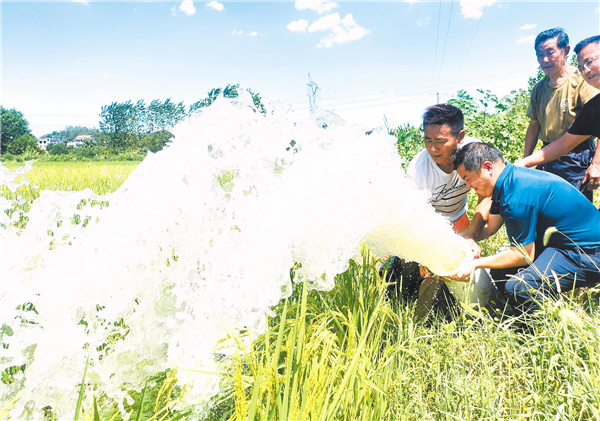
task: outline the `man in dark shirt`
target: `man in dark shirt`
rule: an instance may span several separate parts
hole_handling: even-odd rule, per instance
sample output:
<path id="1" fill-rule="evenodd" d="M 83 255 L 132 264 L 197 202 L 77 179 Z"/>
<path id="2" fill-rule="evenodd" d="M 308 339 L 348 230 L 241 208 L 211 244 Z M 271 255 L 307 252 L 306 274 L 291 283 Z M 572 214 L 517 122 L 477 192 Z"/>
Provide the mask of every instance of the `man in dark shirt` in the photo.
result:
<path id="1" fill-rule="evenodd" d="M 502 269 L 523 267 L 505 283 L 505 291 L 519 310 L 527 311 L 537 306 L 536 301 L 560 291 L 567 291 L 579 286 L 589 286 L 600 282 L 600 214 L 588 200 L 568 182 L 552 174 L 514 166 L 504 161 L 500 152 L 493 146 L 483 143 L 474 143 L 465 146 L 457 153 L 454 163 L 457 172 L 480 197 L 491 197 L 500 215 L 490 215 L 487 227 L 475 240 L 479 241 L 496 232 L 502 224 L 506 224 L 507 233 L 513 247 L 495 255 L 465 262 L 459 270 L 458 278 L 468 279 L 474 269 L 479 268 Z M 555 283 L 560 283 L 560 290 Z"/>
<path id="2" fill-rule="evenodd" d="M 518 161 L 514 165 L 530 167 L 553 161 L 578 147 L 591 136 L 600 138 L 600 94 L 594 97 L 583 106 L 580 114 L 564 135 L 559 139 L 546 146 L 539 151 Z M 575 46 L 578 63 L 578 69 L 584 80 L 596 89 L 600 89 L 600 35 L 584 39 Z M 597 152 L 594 157 L 585 174 L 582 183 L 587 185 L 587 190 L 594 190 L 600 187 L 600 152 Z M 600 151 L 600 147 L 595 150 Z"/>

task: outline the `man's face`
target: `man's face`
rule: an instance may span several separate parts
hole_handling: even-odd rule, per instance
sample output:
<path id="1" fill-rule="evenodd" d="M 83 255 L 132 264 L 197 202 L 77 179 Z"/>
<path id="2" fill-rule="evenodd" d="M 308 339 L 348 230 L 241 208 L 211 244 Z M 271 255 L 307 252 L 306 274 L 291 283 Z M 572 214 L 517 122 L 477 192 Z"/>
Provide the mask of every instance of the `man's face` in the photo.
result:
<path id="1" fill-rule="evenodd" d="M 551 39 L 546 40 L 538 45 L 536 52 L 538 62 L 545 74 L 549 75 L 559 73 L 566 65 L 566 57 L 568 53 L 569 45 L 562 49 L 558 47 L 558 38 L 556 37 Z"/>
<path id="2" fill-rule="evenodd" d="M 577 56 L 578 66 L 583 77 L 586 82 L 597 89 L 600 89 L 600 42 L 596 42 L 589 44 L 581 50 Z"/>
<path id="3" fill-rule="evenodd" d="M 466 182 L 468 187 L 473 189 L 480 197 L 491 197 L 494 189 L 494 183 L 492 179 L 493 167 L 491 163 L 486 161 L 479 172 L 472 171 L 468 172 L 465 169 L 464 165 L 460 165 L 457 169 L 458 175 Z"/>
<path id="4" fill-rule="evenodd" d="M 452 134 L 450 126 L 446 124 L 442 125 L 429 125 L 425 127 L 424 132 L 425 147 L 428 153 L 434 161 L 437 164 L 443 167 L 448 167 L 452 168 L 454 155 L 455 155 L 459 143 L 464 136 L 464 131 L 460 132 L 457 138 Z"/>

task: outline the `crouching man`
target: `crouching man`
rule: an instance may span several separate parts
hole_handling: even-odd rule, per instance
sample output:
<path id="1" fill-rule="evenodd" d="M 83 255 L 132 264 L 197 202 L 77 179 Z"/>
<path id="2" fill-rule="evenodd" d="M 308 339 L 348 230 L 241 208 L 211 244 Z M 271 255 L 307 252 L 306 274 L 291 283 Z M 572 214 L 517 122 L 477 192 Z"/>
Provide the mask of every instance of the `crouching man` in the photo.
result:
<path id="1" fill-rule="evenodd" d="M 453 166 L 454 155 L 463 145 L 473 142 L 479 142 L 475 139 L 465 137 L 463 112 L 458 108 L 449 104 L 437 104 L 427 108 L 423 115 L 424 143 L 425 148 L 414 157 L 407 168 L 407 176 L 419 189 L 428 193 L 430 203 L 435 210 L 452 224 L 454 230 L 462 234 L 472 230 L 467 213 L 467 201 L 469 190 L 465 182 L 458 176 Z M 386 263 L 388 270 L 388 281 L 396 280 L 396 286 L 400 285 L 403 298 L 410 299 L 418 296 L 417 309 L 417 316 L 423 316 L 436 306 L 442 311 L 446 310 L 447 301 L 453 301 L 444 282 L 436 277 L 431 277 L 427 270 L 422 267 L 420 274 L 418 264 L 414 262 L 405 262 L 395 256 Z M 473 226 L 483 225 L 483 219 L 476 211 Z M 475 243 L 471 242 L 474 254 L 478 255 L 479 251 Z M 464 237 L 470 239 L 470 234 Z"/>
<path id="2" fill-rule="evenodd" d="M 485 228 L 474 238 L 479 241 L 493 234 L 504 224 L 512 247 L 495 255 L 465 262 L 459 270 L 458 277 L 467 280 L 475 268 L 492 268 L 491 275 L 495 282 L 505 281 L 505 291 L 517 311 L 529 311 L 536 308 L 539 301 L 558 292 L 557 278 L 562 292 L 578 287 L 590 286 L 600 282 L 600 212 L 576 189 L 569 183 L 553 174 L 515 166 L 505 162 L 500 152 L 493 146 L 483 143 L 471 143 L 463 147 L 455 156 L 454 167 L 462 179 L 480 196 L 492 198 L 492 213 Z"/>

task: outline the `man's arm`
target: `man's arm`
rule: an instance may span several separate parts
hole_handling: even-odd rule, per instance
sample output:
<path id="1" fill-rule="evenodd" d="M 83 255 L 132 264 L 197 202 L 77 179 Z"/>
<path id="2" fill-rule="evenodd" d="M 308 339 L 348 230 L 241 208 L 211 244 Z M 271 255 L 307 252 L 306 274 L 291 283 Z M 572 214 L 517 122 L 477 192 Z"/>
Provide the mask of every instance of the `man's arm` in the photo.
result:
<path id="1" fill-rule="evenodd" d="M 538 141 L 538 137 L 541 127 L 539 121 L 535 120 L 530 120 L 528 128 L 526 132 L 525 141 L 524 157 L 531 155 L 536 146 Z"/>
<path id="2" fill-rule="evenodd" d="M 474 213 L 470 226 L 458 233 L 466 239 L 470 239 L 477 242 L 487 238 L 496 233 L 503 224 L 503 218 L 499 215 L 491 214 L 491 209 L 492 201 L 490 197 L 485 198 L 480 198 Z"/>
<path id="3" fill-rule="evenodd" d="M 594 190 L 600 187 L 600 140 L 597 140 L 596 150 L 595 155 L 593 159 L 584 176 L 583 183 L 589 182 L 587 189 L 590 190 Z"/>
<path id="4" fill-rule="evenodd" d="M 526 154 L 524 158 L 516 162 L 515 165 L 519 166 L 530 167 L 552 161 L 564 155 L 585 140 L 589 138 L 589 135 L 575 135 L 567 132 L 561 138 L 550 144 L 533 154 L 527 154 L 527 145 L 526 148 Z M 597 149 L 595 160 L 598 159 L 598 163 L 600 164 L 600 154 Z"/>
<path id="5" fill-rule="evenodd" d="M 504 222 L 500 215 L 491 214 L 485 227 L 482 228 L 479 232 L 473 239 L 473 240 L 478 242 L 486 239 L 493 235 L 500 229 Z"/>
<path id="6" fill-rule="evenodd" d="M 535 252 L 535 245 L 533 242 L 521 247 L 523 248 L 512 247 L 495 255 L 469 261 L 462 264 L 458 271 L 457 278 L 462 279 L 469 279 L 474 269 L 481 268 L 486 268 L 497 269 L 523 266 L 534 260 Z"/>

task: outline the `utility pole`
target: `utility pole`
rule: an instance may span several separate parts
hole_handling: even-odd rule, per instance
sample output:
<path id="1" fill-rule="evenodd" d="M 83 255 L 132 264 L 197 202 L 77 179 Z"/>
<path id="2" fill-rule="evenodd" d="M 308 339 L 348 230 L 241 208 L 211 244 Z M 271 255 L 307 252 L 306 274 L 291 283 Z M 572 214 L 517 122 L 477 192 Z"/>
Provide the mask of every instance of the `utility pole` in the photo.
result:
<path id="1" fill-rule="evenodd" d="M 440 92 L 437 92 L 435 93 L 436 97 L 436 104 L 439 104 L 440 102 Z M 441 93 L 441 95 L 447 96 L 450 94 L 446 93 Z M 435 95 L 432 93 L 428 94 L 431 95 Z"/>
<path id="2" fill-rule="evenodd" d="M 314 82 L 313 82 L 311 78 L 310 73 L 308 73 L 309 82 L 307 85 L 307 94 L 309 98 L 310 113 L 312 114 L 316 109 L 317 108 L 316 103 L 316 99 L 319 98 L 320 100 L 320 92 L 321 88 Z"/>

